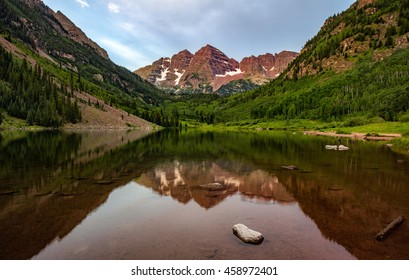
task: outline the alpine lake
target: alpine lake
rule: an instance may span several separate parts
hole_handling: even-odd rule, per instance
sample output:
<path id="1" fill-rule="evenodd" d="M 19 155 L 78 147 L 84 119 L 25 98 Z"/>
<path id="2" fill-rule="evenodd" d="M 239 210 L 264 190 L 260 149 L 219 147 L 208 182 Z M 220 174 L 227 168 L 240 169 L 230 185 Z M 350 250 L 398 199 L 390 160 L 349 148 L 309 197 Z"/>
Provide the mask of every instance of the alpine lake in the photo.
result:
<path id="1" fill-rule="evenodd" d="M 44 131 L 40 132 L 4 131 L 0 133 L 0 259 L 105 260 L 238 260 L 246 259 L 279 260 L 409 259 L 409 227 L 406 221 L 383 242 L 375 240 L 375 236 L 398 216 L 409 217 L 409 157 L 393 152 L 382 143 L 342 140 L 342 144 L 350 148 L 346 151 L 327 150 L 325 145 L 338 145 L 337 138 L 308 136 L 300 132 L 203 132 L 192 130 L 170 130 L 153 133 L 138 131 Z M 239 222 L 263 234 L 264 242 L 258 246 L 244 243 L 233 234 L 232 227 Z M 295 165 L 297 170 L 286 170 L 283 166 Z"/>

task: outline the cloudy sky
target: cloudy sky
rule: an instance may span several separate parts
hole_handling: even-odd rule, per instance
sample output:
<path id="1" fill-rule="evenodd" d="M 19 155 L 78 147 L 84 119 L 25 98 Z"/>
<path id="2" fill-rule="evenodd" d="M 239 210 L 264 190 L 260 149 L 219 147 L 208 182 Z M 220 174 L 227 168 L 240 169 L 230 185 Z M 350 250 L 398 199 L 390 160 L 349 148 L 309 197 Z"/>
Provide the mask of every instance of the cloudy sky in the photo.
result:
<path id="1" fill-rule="evenodd" d="M 124 66 L 132 71 L 140 67 L 150 64 L 161 57 L 167 57 L 186 49 L 194 53 L 206 44 L 210 44 L 220 49 L 230 57 L 240 61 L 243 57 L 271 53 L 277 53 L 283 50 L 300 51 L 306 41 L 315 35 L 328 17 L 348 8 L 356 0 L 44 0 L 42 1 L 55 11 L 60 10 L 67 16 L 93 40 L 108 51 L 111 59 L 118 64 Z"/>

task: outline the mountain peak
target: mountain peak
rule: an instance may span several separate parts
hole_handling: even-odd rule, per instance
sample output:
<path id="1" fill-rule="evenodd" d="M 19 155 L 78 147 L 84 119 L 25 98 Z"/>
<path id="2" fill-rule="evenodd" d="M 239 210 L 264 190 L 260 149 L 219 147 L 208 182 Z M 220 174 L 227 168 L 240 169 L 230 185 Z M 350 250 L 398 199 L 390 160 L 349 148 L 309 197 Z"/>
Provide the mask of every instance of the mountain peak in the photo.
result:
<path id="1" fill-rule="evenodd" d="M 228 71 L 233 71 L 239 68 L 239 63 L 235 60 L 228 57 L 220 50 L 208 44 L 197 52 L 194 57 L 189 68 L 193 72 L 197 73 L 202 71 L 209 72 L 205 74 L 208 74 L 212 76 L 224 74 Z"/>
<path id="2" fill-rule="evenodd" d="M 199 50 L 196 52 L 195 56 L 202 56 L 213 57 L 217 56 L 222 57 L 226 57 L 228 60 L 228 57 L 220 50 L 215 47 L 212 46 L 208 44 L 207 45 L 203 47 Z"/>
<path id="3" fill-rule="evenodd" d="M 201 48 L 205 49 L 217 49 L 217 48 L 209 44 L 207 44 L 203 47 Z"/>
<path id="4" fill-rule="evenodd" d="M 181 51 L 177 54 L 191 55 L 193 56 L 193 54 L 188 50 L 186 49 Z"/>

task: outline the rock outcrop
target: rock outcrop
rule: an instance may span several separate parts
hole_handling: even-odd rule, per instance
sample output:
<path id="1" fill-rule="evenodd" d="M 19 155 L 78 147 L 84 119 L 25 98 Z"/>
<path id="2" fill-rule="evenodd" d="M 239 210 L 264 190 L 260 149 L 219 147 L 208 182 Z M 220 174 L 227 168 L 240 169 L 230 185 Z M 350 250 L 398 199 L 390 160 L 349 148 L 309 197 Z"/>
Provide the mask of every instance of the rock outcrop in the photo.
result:
<path id="1" fill-rule="evenodd" d="M 367 5 L 371 4 L 376 0 L 359 0 L 358 3 L 358 8 L 362 8 L 366 6 Z"/>

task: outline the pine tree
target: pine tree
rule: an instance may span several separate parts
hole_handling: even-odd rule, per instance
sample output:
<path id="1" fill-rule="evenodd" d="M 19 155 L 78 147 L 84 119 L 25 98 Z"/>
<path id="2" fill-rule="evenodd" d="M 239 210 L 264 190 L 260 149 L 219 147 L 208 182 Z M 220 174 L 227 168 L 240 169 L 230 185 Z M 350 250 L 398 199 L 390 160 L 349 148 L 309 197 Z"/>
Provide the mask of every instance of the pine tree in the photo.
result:
<path id="1" fill-rule="evenodd" d="M 394 41 L 392 37 L 393 36 L 388 36 L 385 43 L 385 46 L 389 48 L 393 48 L 394 46 Z"/>

